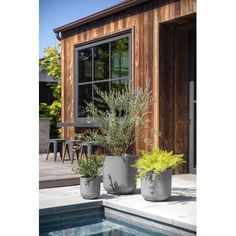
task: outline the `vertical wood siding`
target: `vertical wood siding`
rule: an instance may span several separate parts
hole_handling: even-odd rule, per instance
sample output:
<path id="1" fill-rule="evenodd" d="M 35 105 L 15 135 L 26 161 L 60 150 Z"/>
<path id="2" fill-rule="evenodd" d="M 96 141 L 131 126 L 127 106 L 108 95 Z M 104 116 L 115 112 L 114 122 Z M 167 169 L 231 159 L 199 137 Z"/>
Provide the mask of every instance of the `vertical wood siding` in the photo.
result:
<path id="1" fill-rule="evenodd" d="M 189 28 L 190 30 L 193 26 L 192 20 L 195 19 L 190 17 L 188 24 L 185 17 L 185 25 L 183 26 L 183 21 L 176 24 L 165 24 L 160 26 L 159 63 L 159 90 L 160 94 L 159 99 L 159 113 L 160 117 L 159 130 L 164 133 L 159 139 L 159 144 L 163 149 L 173 150 L 177 153 L 184 153 L 186 164 L 175 169 L 176 173 L 184 173 L 188 172 L 188 164 L 189 146 L 188 142 L 189 134 L 189 79 L 188 75 L 189 71 L 189 63 L 188 59 L 189 55 Z"/>
<path id="2" fill-rule="evenodd" d="M 162 96 L 162 93 L 169 93 L 170 99 L 174 99 L 169 91 L 164 91 L 159 88 L 160 84 L 159 77 L 159 24 L 172 20 L 176 18 L 191 14 L 196 12 L 196 0 L 190 0 L 164 1 L 154 0 L 149 3 L 144 4 L 96 21 L 75 29 L 62 33 L 62 77 L 62 122 L 74 122 L 74 45 L 86 42 L 129 29 L 132 30 L 132 55 L 133 71 L 132 71 L 134 87 L 144 86 L 147 78 L 151 79 L 151 85 L 153 92 L 153 96 L 158 99 L 153 103 L 149 118 L 154 129 L 159 130 L 161 125 L 169 125 L 164 130 L 171 130 L 175 124 L 171 120 L 169 124 L 163 123 L 163 118 L 166 114 L 161 114 L 160 108 L 159 95 Z M 74 138 L 76 128 L 68 127 L 62 129 L 62 134 L 65 139 Z M 155 143 L 159 145 L 159 138 L 146 130 L 145 131 L 137 128 L 136 132 L 145 132 L 145 134 L 150 136 Z M 181 149 L 180 144 L 175 145 L 175 141 L 170 138 L 170 140 L 165 140 L 165 145 L 169 145 L 174 149 Z M 136 149 L 147 148 L 143 141 L 136 142 Z M 174 87 L 169 80 L 167 83 L 172 89 Z M 166 68 L 166 73 L 174 73 Z M 173 113 L 173 112 L 167 105 L 166 109 Z M 182 113 L 177 116 L 181 120 Z M 178 135 L 177 139 L 181 138 Z M 181 139 L 181 141 L 186 142 Z M 180 171 L 184 172 L 185 170 Z"/>

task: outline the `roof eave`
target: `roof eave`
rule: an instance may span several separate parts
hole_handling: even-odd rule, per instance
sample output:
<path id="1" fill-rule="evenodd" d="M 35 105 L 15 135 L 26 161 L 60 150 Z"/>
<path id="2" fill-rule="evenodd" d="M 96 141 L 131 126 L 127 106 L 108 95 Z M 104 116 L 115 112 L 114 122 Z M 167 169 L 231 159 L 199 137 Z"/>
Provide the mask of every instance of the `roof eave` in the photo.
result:
<path id="1" fill-rule="evenodd" d="M 144 3 L 149 1 L 151 0 L 127 0 L 108 8 L 88 16 L 75 21 L 70 23 L 54 29 L 53 31 L 57 34 L 61 32 L 69 30 L 83 25 L 91 22 L 102 18 L 116 13 L 129 8 L 132 7 L 136 6 L 142 3 Z"/>

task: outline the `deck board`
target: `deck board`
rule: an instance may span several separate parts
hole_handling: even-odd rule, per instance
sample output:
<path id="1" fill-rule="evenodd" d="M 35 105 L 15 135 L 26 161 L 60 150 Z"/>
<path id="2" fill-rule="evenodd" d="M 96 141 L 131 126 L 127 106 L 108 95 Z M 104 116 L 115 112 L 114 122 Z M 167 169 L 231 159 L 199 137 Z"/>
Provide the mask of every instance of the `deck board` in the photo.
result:
<path id="1" fill-rule="evenodd" d="M 58 152 L 58 156 L 56 162 L 54 160 L 53 153 L 50 153 L 49 156 L 48 160 L 46 160 L 46 154 L 40 154 L 39 157 L 39 187 L 40 189 L 44 188 L 55 187 L 70 186 L 74 185 L 79 184 L 79 176 L 74 174 L 72 170 L 73 167 L 77 166 L 77 160 L 75 159 L 72 165 L 68 159 L 63 163 L 62 164 L 61 160 Z"/>

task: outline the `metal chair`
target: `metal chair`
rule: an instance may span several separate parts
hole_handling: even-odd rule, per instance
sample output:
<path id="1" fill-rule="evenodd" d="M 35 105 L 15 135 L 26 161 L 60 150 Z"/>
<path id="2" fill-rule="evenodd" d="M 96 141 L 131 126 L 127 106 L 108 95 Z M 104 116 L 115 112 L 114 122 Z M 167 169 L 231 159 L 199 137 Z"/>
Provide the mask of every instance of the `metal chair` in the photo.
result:
<path id="1" fill-rule="evenodd" d="M 63 144 L 65 141 L 65 139 L 50 139 L 49 142 L 47 154 L 46 160 L 48 160 L 49 152 L 50 152 L 50 148 L 51 146 L 53 147 L 54 157 L 54 161 L 56 161 L 57 157 L 58 150 L 60 152 L 60 156 L 62 160 L 62 154 Z"/>
<path id="2" fill-rule="evenodd" d="M 62 162 L 64 162 L 66 153 L 67 150 L 70 160 L 71 160 L 71 164 L 73 164 L 74 156 L 75 149 L 74 151 L 75 144 L 76 145 L 80 143 L 80 141 L 78 140 L 66 140 L 65 143 L 64 150 L 62 158 Z M 77 153 L 77 159 L 79 158 Z"/>
<path id="3" fill-rule="evenodd" d="M 71 161 L 71 164 L 73 164 L 74 158 L 74 154 L 76 154 L 78 163 L 79 164 L 83 154 L 84 152 L 85 156 L 86 156 L 90 155 L 94 153 L 94 147 L 98 145 L 97 144 L 96 142 L 83 142 L 79 140 L 66 140 L 65 143 L 64 150 L 62 158 L 62 162 L 64 162 L 65 158 L 66 152 L 68 152 L 69 157 Z M 77 149 L 74 148 L 77 146 Z"/>
<path id="4" fill-rule="evenodd" d="M 78 163 L 79 165 L 80 163 L 80 162 L 83 156 L 84 153 L 85 157 L 87 157 L 87 156 L 95 153 L 95 147 L 98 146 L 97 142 L 83 142 L 79 143 L 77 150 L 76 148 L 76 152 Z"/>

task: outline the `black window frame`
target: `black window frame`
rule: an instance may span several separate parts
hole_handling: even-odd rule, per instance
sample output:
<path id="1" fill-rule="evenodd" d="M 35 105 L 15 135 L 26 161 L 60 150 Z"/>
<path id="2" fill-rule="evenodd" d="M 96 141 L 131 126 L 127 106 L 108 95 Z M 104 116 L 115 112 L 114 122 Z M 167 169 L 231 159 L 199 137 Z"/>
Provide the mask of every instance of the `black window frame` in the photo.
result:
<path id="1" fill-rule="evenodd" d="M 78 97 L 78 89 L 79 85 L 96 84 L 96 83 L 109 82 L 109 91 L 111 88 L 111 82 L 114 81 L 129 79 L 129 83 L 132 83 L 132 32 L 130 31 L 125 31 L 127 32 L 120 33 L 110 36 L 84 43 L 83 44 L 75 45 L 74 50 L 74 95 L 75 93 L 74 100 L 74 120 L 83 123 L 87 123 L 88 119 L 87 117 L 79 117 L 78 114 L 78 106 L 79 102 Z M 92 51 L 94 51 L 94 47 L 105 43 L 109 43 L 109 78 L 105 80 L 94 80 L 94 60 L 92 57 L 92 80 L 89 82 L 85 82 L 79 83 L 79 72 L 78 59 L 79 51 L 88 48 L 92 47 Z M 111 65 L 111 42 L 118 40 L 123 38 L 128 38 L 129 47 L 128 50 L 129 65 L 128 66 L 128 76 L 124 77 L 120 77 L 114 78 L 112 80 Z M 94 97 L 94 89 L 92 85 L 92 101 Z"/>

